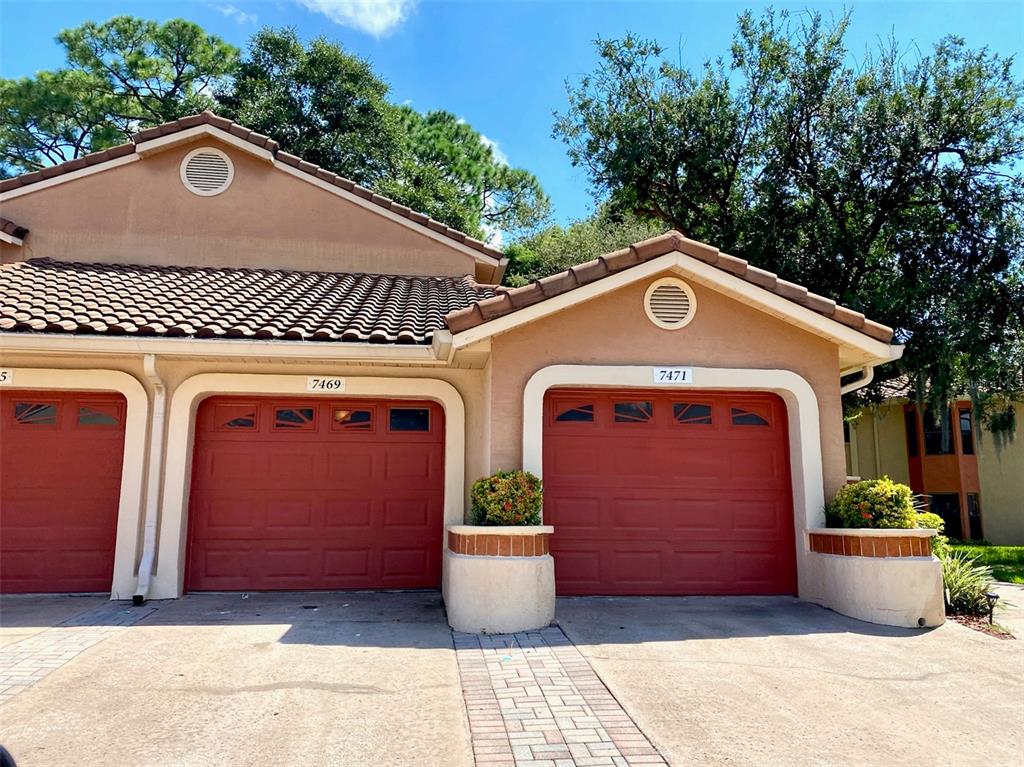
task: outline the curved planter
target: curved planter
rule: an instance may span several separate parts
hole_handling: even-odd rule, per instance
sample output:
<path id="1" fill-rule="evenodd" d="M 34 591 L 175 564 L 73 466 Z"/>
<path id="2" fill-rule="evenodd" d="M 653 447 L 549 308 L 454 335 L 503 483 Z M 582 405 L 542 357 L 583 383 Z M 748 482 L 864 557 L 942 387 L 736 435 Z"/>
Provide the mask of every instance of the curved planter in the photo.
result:
<path id="1" fill-rule="evenodd" d="M 471 633 L 507 633 L 535 629 L 549 625 L 555 616 L 554 564 L 547 545 L 554 527 L 541 525 L 505 527 L 454 525 L 447 528 L 442 589 L 450 625 L 456 630 Z"/>
<path id="2" fill-rule="evenodd" d="M 819 528 L 807 531 L 807 554 L 805 566 L 810 569 L 812 592 L 801 596 L 845 615 L 878 624 L 906 627 L 928 627 L 941 625 L 945 618 L 941 564 L 932 554 L 931 540 L 936 531 L 919 529 L 849 529 Z"/>

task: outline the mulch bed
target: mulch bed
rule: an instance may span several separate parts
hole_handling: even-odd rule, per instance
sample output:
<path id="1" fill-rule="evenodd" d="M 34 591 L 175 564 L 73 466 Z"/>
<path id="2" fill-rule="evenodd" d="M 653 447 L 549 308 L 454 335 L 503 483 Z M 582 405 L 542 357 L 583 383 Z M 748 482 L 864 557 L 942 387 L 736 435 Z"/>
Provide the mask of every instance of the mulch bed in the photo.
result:
<path id="1" fill-rule="evenodd" d="M 948 615 L 947 617 L 966 627 L 1000 639 L 1015 639 L 1014 635 L 998 625 L 990 624 L 985 617 L 962 615 Z"/>

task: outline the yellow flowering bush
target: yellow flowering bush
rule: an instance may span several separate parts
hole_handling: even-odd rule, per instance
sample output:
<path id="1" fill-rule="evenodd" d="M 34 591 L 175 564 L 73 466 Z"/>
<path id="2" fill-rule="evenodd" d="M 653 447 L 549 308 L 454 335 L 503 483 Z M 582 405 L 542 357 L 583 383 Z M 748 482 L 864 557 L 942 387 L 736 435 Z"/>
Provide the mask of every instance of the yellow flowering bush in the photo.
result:
<path id="1" fill-rule="evenodd" d="M 827 523 L 833 527 L 856 528 L 887 528 L 908 529 L 917 527 L 917 512 L 912 491 L 908 486 L 892 481 L 887 475 L 880 479 L 865 480 L 842 487 L 833 501 L 827 504 L 825 510 Z"/>

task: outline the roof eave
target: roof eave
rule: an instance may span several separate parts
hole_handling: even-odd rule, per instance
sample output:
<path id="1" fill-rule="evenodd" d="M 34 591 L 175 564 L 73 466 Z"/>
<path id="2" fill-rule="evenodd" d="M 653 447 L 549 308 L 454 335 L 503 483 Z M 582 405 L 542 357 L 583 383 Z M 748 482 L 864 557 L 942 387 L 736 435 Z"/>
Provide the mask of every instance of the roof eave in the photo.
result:
<path id="1" fill-rule="evenodd" d="M 713 266 L 683 252 L 676 250 L 607 275 L 602 278 L 488 320 L 453 335 L 453 347 L 457 349 L 562 311 L 574 305 L 593 299 L 637 281 L 667 271 L 672 271 L 745 302 L 783 320 L 830 340 L 840 346 L 840 366 L 875 365 L 897 359 L 902 353 L 902 347 L 891 345 Z"/>
<path id="2" fill-rule="evenodd" d="M 404 344 L 353 342 L 172 338 L 160 337 L 112 336 L 32 332 L 0 332 L 0 350 L 11 353 L 20 352 L 65 353 L 79 355 L 153 354 L 176 357 L 222 357 L 239 359 L 262 357 L 280 359 L 326 360 L 348 362 L 431 364 L 443 365 L 447 363 L 447 348 L 442 344 Z M 443 349 L 445 356 L 438 356 Z"/>

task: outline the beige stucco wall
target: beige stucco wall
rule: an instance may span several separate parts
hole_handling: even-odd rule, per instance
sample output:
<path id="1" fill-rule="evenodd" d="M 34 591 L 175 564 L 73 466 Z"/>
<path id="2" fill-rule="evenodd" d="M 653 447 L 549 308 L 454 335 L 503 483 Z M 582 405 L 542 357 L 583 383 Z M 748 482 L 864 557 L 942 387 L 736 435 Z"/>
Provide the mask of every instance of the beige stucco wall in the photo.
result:
<path id="1" fill-rule="evenodd" d="M 521 466 L 523 393 L 527 380 L 540 368 L 555 364 L 626 365 L 688 365 L 708 367 L 791 370 L 807 380 L 818 398 L 826 498 L 835 492 L 845 480 L 837 346 L 693 282 L 698 307 L 693 321 L 680 331 L 657 329 L 646 316 L 642 299 L 650 280 L 644 280 L 501 335 L 492 340 L 491 373 L 491 469 Z"/>
<path id="2" fill-rule="evenodd" d="M 848 447 L 848 474 L 866 479 L 879 478 L 885 474 L 898 483 L 910 484 L 902 403 L 888 403 L 863 409 L 856 419 L 850 423 L 850 443 Z"/>
<path id="3" fill-rule="evenodd" d="M 1000 446 L 990 433 L 983 434 L 977 445 L 978 464 L 981 488 L 982 519 L 985 538 L 994 543 L 1006 545 L 1024 545 L 1024 403 L 1017 403 L 1016 408 L 1016 435 L 1013 441 Z"/>
<path id="4" fill-rule="evenodd" d="M 475 261 L 470 255 L 388 218 L 383 214 L 335 195 L 230 145 L 205 138 L 112 168 L 2 201 L 3 216 L 31 230 L 22 247 L 4 246 L 0 251 L 4 261 L 43 257 L 66 260 L 173 265 L 204 265 L 425 275 L 473 274 Z M 233 183 L 224 193 L 206 198 L 193 194 L 180 182 L 179 165 L 186 154 L 196 147 L 213 145 L 229 155 L 235 167 Z"/>

